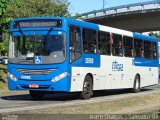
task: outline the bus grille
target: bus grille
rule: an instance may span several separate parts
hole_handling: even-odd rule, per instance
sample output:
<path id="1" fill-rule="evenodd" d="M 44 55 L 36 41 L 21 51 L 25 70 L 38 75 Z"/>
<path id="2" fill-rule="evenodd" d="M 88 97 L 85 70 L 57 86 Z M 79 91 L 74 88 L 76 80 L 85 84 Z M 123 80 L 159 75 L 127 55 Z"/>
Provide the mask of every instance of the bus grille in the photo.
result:
<path id="1" fill-rule="evenodd" d="M 44 74 L 48 74 L 55 70 L 56 69 L 49 69 L 39 70 L 35 70 L 31 69 L 33 70 L 29 69 L 31 70 L 25 69 L 17 69 L 18 71 L 24 74 L 30 75 L 29 74 L 35 75 Z"/>

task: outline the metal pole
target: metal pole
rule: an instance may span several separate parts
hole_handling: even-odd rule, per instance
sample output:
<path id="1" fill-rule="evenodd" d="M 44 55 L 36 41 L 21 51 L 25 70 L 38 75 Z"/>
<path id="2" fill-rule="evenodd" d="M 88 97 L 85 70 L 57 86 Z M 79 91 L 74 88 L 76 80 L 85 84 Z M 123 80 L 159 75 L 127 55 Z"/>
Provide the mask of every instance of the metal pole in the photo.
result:
<path id="1" fill-rule="evenodd" d="M 105 8 L 105 4 L 108 3 L 104 0 L 102 1 L 103 3 L 103 10 Z"/>
<path id="2" fill-rule="evenodd" d="M 105 6 L 105 0 L 103 0 L 103 10 Z"/>

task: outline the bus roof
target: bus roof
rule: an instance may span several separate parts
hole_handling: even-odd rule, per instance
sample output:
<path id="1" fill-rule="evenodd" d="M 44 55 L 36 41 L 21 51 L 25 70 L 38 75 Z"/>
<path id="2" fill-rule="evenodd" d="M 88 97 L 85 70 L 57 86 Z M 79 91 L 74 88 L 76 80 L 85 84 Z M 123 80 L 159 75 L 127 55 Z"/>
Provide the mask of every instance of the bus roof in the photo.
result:
<path id="1" fill-rule="evenodd" d="M 53 17 L 47 16 L 49 17 L 45 16 L 43 17 L 31 17 L 21 18 L 17 18 L 12 21 L 14 21 L 27 20 L 32 20 L 45 19 L 62 19 L 64 17 Z"/>
<path id="2" fill-rule="evenodd" d="M 120 29 L 111 27 L 100 25 L 99 26 L 100 31 L 105 31 L 117 34 L 119 34 L 127 36 L 133 37 L 133 36 L 132 32 L 125 30 Z"/>
<path id="3" fill-rule="evenodd" d="M 65 23 L 69 25 L 72 24 L 70 25 L 75 25 L 80 26 L 86 28 L 99 30 L 104 31 L 110 32 L 118 34 L 120 34 L 132 37 L 137 38 L 144 40 L 155 41 L 153 42 L 158 42 L 158 38 L 145 35 L 143 35 L 139 33 L 128 31 L 124 30 L 111 27 L 100 25 L 84 21 L 72 19 L 71 18 L 59 17 L 51 17 L 53 16 L 49 17 L 49 16 L 47 17 L 34 17 L 24 18 L 20 18 L 12 20 L 10 27 L 10 31 L 13 31 L 14 30 L 14 26 L 13 28 L 15 22 L 18 21 L 23 21 L 38 20 L 61 20 Z M 49 30 L 49 27 L 48 28 Z"/>

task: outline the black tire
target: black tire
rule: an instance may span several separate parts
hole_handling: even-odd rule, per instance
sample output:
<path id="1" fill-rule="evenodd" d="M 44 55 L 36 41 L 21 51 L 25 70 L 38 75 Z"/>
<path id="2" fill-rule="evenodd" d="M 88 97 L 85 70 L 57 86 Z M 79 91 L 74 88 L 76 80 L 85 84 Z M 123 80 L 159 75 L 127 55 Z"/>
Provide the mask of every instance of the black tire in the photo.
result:
<path id="1" fill-rule="evenodd" d="M 132 92 L 136 93 L 140 92 L 140 77 L 137 75 L 136 75 L 134 80 L 134 84 L 133 87 Z"/>
<path id="2" fill-rule="evenodd" d="M 35 100 L 42 100 L 45 94 L 43 93 L 45 92 L 40 91 L 36 91 L 30 90 L 29 92 L 31 97 Z"/>
<path id="3" fill-rule="evenodd" d="M 92 97 L 93 93 L 93 84 L 92 80 L 90 76 L 86 76 L 83 84 L 83 89 L 81 93 L 80 94 L 80 98 L 83 99 L 88 99 Z"/>

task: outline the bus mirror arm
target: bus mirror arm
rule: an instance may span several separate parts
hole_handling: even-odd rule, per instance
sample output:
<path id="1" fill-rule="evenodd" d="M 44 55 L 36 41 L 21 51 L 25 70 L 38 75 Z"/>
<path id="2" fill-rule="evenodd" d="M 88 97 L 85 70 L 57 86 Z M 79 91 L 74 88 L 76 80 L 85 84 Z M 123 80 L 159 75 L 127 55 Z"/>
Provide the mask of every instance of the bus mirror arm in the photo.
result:
<path id="1" fill-rule="evenodd" d="M 46 34 L 48 34 L 55 28 L 51 27 L 48 31 L 48 33 Z"/>

